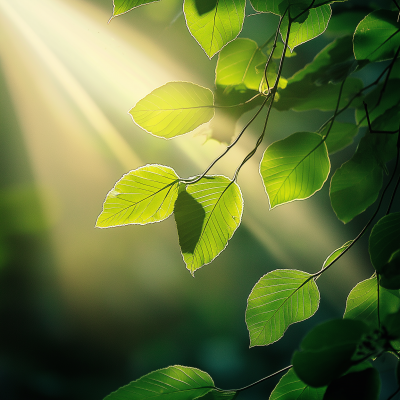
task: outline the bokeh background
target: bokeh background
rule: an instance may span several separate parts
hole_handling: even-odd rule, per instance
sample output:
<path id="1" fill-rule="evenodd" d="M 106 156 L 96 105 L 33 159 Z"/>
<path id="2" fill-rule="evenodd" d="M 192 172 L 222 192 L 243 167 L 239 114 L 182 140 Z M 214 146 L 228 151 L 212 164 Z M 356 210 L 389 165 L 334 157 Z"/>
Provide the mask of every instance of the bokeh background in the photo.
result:
<path id="1" fill-rule="evenodd" d="M 238 180 L 245 202 L 243 221 L 226 249 L 214 262 L 198 271 L 194 279 L 186 269 L 181 256 L 173 217 L 158 224 L 95 230 L 95 222 L 107 193 L 124 173 L 148 163 L 171 165 L 182 178 L 200 173 L 226 146 L 211 139 L 209 126 L 200 127 L 194 132 L 169 141 L 150 136 L 134 124 L 127 112 L 139 100 L 155 88 L 169 81 L 185 80 L 213 88 L 216 56 L 210 61 L 187 31 L 179 0 L 167 0 L 141 7 L 107 23 L 112 13 L 112 0 L 0 0 L 0 393 L 0 399 L 76 399 L 95 400 L 155 369 L 177 364 L 197 367 L 210 373 L 217 386 L 227 389 L 244 386 L 288 365 L 293 351 L 309 327 L 317 321 L 342 316 L 348 292 L 356 283 L 372 274 L 364 240 L 317 282 L 322 292 L 321 308 L 313 319 L 290 327 L 282 340 L 265 348 L 250 348 L 244 317 L 248 295 L 260 277 L 273 269 L 289 267 L 316 273 L 330 253 L 355 236 L 366 220 L 360 216 L 346 226 L 336 220 L 328 200 L 328 184 L 311 199 L 286 205 L 270 211 L 258 172 L 261 151 L 243 168 Z M 265 145 L 296 131 L 315 131 L 329 115 L 321 112 L 273 112 Z M 262 117 L 224 160 L 219 162 L 212 172 L 232 176 L 236 166 L 253 146 L 262 125 Z M 242 35 L 263 43 L 275 30 L 277 19 L 274 15 L 255 15 L 246 19 Z M 296 57 L 289 59 L 284 72 L 286 78 L 310 60 L 329 40 L 329 33 L 298 48 Z M 243 399 L 265 399 L 277 379 L 240 394 Z M 332 167 L 336 168 L 355 151 L 353 146 L 332 158 Z M 351 112 L 341 117 L 348 121 L 354 120 Z M 240 120 L 237 129 L 245 122 L 247 115 Z"/>

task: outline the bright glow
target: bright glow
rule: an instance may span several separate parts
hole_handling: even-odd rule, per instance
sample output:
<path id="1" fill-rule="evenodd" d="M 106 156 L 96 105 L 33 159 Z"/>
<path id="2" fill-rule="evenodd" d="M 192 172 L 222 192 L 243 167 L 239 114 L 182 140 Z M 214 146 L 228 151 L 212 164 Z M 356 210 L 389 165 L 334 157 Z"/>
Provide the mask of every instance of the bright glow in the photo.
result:
<path id="1" fill-rule="evenodd" d="M 142 160 L 140 154 L 144 146 L 162 146 L 152 136 L 136 149 L 135 135 L 146 135 L 133 124 L 127 112 L 140 99 L 154 89 L 169 81 L 178 80 L 191 80 L 191 74 L 163 53 L 162 49 L 120 19 L 107 23 L 110 15 L 93 5 L 82 0 L 0 0 L 0 50 L 3 68 L 20 122 L 36 179 L 39 185 L 50 191 L 56 205 L 45 202 L 45 210 L 55 210 L 54 242 L 62 268 L 62 282 L 68 282 L 83 297 L 90 297 L 90 289 L 85 283 L 90 279 L 94 287 L 103 285 L 117 304 L 126 292 L 119 286 L 112 287 L 109 282 L 115 264 L 125 262 L 129 239 L 119 240 L 109 255 L 108 238 L 103 231 L 94 231 L 93 227 L 106 193 L 122 174 L 148 162 L 157 163 L 158 159 Z M 282 265 L 295 269 L 307 259 L 310 272 L 318 270 L 326 256 L 344 242 L 338 232 L 330 232 L 326 217 L 303 202 L 292 203 L 269 213 L 267 200 L 258 173 L 258 165 L 261 154 L 257 154 L 240 172 L 239 182 L 245 197 L 244 223 L 255 236 Z M 200 173 L 226 147 L 200 134 L 206 130 L 201 127 L 198 132 L 167 142 L 175 156 L 186 155 Z M 254 145 L 254 136 L 246 136 L 212 172 L 232 176 L 236 167 Z M 165 288 L 165 279 L 173 280 L 172 274 L 164 272 L 150 277 L 147 287 Z M 171 244 L 168 255 L 177 251 L 177 237 L 170 233 L 161 239 Z M 122 135 L 119 127 L 126 122 L 129 130 Z M 165 256 L 157 255 L 157 259 L 166 260 Z M 164 282 L 157 286 L 156 279 Z M 136 229 L 134 235 L 142 236 Z M 271 268 L 266 265 L 265 273 Z M 96 272 L 103 269 L 103 275 Z"/>

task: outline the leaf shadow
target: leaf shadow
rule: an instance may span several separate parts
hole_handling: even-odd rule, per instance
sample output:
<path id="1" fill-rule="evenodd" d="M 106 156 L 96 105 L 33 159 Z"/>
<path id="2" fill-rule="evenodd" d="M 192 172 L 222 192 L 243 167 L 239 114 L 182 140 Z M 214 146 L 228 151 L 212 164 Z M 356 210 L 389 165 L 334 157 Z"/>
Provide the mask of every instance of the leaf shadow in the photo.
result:
<path id="1" fill-rule="evenodd" d="M 200 16 L 207 13 L 215 8 L 216 8 L 218 0 L 195 0 L 194 2 L 197 11 Z"/>
<path id="2" fill-rule="evenodd" d="M 181 191 L 175 203 L 174 214 L 177 226 L 180 246 L 182 253 L 193 253 L 200 238 L 206 214 L 202 205 L 192 196 L 187 191 Z"/>

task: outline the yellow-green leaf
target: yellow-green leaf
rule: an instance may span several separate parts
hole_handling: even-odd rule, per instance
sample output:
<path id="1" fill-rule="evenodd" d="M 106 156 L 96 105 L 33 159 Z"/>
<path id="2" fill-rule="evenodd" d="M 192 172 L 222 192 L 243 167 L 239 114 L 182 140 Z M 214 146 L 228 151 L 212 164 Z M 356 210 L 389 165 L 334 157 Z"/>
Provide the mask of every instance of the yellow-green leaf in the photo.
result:
<path id="1" fill-rule="evenodd" d="M 308 198 L 316 192 L 321 189 L 329 174 L 330 166 L 326 145 L 318 134 L 307 132 L 297 132 L 282 140 L 272 143 L 266 150 L 260 165 L 260 171 L 269 200 L 271 209 L 278 205 L 297 200 Z"/>
<path id="2" fill-rule="evenodd" d="M 185 0 L 184 5 L 184 12 L 188 29 L 192 35 L 210 58 L 229 42 L 235 39 L 242 29 L 244 18 L 245 0 Z"/>
<path id="3" fill-rule="evenodd" d="M 175 202 L 178 196 L 179 182 L 179 177 L 172 168 L 166 166 L 156 165 L 146 165 L 130 172 L 126 174 L 117 182 L 112 190 L 108 193 L 103 206 L 103 210 L 99 216 L 96 223 L 96 227 L 103 228 L 132 224 L 144 224 L 162 221 L 172 214 Z"/>
<path id="4" fill-rule="evenodd" d="M 156 136 L 167 139 L 190 132 L 199 126 L 209 121 L 214 115 L 214 98 L 211 90 L 189 82 L 169 82 L 153 91 L 137 103 L 129 112 L 135 123 L 148 132 Z"/>
<path id="5" fill-rule="evenodd" d="M 263 276 L 257 283 L 252 290 L 248 299 L 248 303 L 246 313 L 246 322 L 250 337 L 250 346 L 268 345 L 280 339 L 286 330 L 291 324 L 302 321 L 312 316 L 317 310 L 319 306 L 320 295 L 316 284 L 311 274 L 301 271 L 289 269 L 290 270 L 275 270 Z"/>
<path id="6" fill-rule="evenodd" d="M 181 191 L 175 205 L 174 213 L 177 226 L 181 251 L 188 270 L 193 274 L 196 270 L 209 263 L 224 250 L 241 221 L 243 206 L 242 196 L 238 185 L 227 178 L 222 176 L 203 177 L 199 182 L 187 186 L 186 191 Z"/>

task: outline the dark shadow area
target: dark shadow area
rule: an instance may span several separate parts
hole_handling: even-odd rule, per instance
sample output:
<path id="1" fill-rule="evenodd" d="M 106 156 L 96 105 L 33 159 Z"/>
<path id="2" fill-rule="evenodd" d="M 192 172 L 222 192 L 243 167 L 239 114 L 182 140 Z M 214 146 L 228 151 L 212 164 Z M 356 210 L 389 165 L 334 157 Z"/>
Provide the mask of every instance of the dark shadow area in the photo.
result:
<path id="1" fill-rule="evenodd" d="M 218 0 L 195 0 L 195 6 L 200 16 L 209 12 L 215 8 L 216 8 L 217 4 L 218 4 Z"/>
<path id="2" fill-rule="evenodd" d="M 193 253 L 196 246 L 199 240 L 205 216 L 205 212 L 201 204 L 194 199 L 190 194 L 183 190 L 178 196 L 175 206 L 174 213 L 178 231 L 179 241 L 181 247 L 182 253 Z"/>

